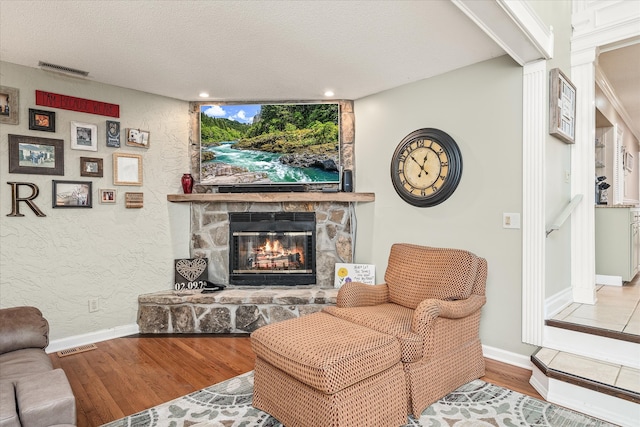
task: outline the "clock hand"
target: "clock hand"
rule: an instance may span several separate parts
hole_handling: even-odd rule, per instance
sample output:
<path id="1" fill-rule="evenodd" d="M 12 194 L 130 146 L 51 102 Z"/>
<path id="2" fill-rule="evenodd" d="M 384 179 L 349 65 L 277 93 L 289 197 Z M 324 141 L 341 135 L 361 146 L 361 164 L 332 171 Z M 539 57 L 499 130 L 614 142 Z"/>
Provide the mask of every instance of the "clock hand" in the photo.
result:
<path id="1" fill-rule="evenodd" d="M 414 162 L 420 166 L 421 170 L 419 174 L 418 173 L 418 177 L 421 177 L 422 171 L 426 172 L 427 174 L 429 173 L 424 170 L 424 164 L 421 165 L 415 158 L 411 153 L 409 156 Z"/>

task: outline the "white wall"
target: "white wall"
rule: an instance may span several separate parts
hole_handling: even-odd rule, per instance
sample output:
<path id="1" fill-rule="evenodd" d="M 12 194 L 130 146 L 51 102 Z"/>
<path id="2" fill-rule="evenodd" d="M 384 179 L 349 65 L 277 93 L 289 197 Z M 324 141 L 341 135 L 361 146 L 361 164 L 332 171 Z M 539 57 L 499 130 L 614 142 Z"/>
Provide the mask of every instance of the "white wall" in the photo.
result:
<path id="1" fill-rule="evenodd" d="M 522 68 L 505 56 L 358 100 L 354 107 L 356 118 L 356 191 L 372 191 L 376 193 L 375 203 L 358 205 L 358 240 L 356 246 L 356 261 L 376 263 L 377 281 L 382 283 L 390 246 L 397 241 L 424 245 L 467 249 L 487 259 L 489 270 L 487 285 L 487 304 L 483 310 L 481 325 L 482 344 L 525 355 L 531 354 L 534 348 L 521 342 L 521 230 L 502 228 L 502 212 L 522 212 Z M 390 178 L 390 163 L 395 147 L 410 132 L 423 127 L 438 128 L 450 134 L 460 146 L 463 159 L 462 179 L 455 193 L 445 203 L 429 208 L 418 208 L 407 204 L 395 193 Z"/>
<path id="2" fill-rule="evenodd" d="M 167 203 L 166 194 L 180 192 L 180 176 L 189 171 L 188 144 L 188 104 L 181 101 L 64 76 L 2 62 L 0 66 L 0 84 L 20 89 L 19 125 L 0 125 L 0 275 L 0 306 L 33 305 L 41 309 L 51 325 L 51 339 L 57 339 L 136 323 L 137 295 L 170 288 L 173 280 L 173 258 L 189 256 L 189 206 Z M 65 162 L 64 176 L 8 174 L 8 134 L 13 134 L 64 140 Z M 121 105 L 119 119 L 96 115 L 35 106 L 35 89 Z M 92 209 L 53 209 L 51 198 L 52 179 L 92 181 L 94 201 Z M 143 183 L 142 187 L 112 186 L 112 155 L 115 151 L 143 155 Z M 106 120 L 120 120 L 122 130 L 129 127 L 150 130 L 150 146 L 149 150 L 125 146 L 123 141 L 120 150 L 106 147 Z M 11 195 L 9 181 L 31 182 L 39 186 L 40 194 L 34 201 L 47 216 L 43 218 L 36 217 L 24 203 L 19 208 L 24 217 L 6 217 L 11 210 Z M 71 120 L 98 125 L 99 147 L 97 152 L 70 150 L 70 124 Z M 28 130 L 28 111 L 31 107 L 56 112 L 56 133 Z M 99 157 L 104 159 L 104 178 L 80 177 L 79 157 Z M 144 192 L 144 209 L 124 209 L 124 195 L 126 191 Z M 100 204 L 97 199 L 99 188 L 117 188 L 117 205 Z M 88 301 L 91 297 L 99 299 L 100 311 L 93 313 L 88 312 Z"/>

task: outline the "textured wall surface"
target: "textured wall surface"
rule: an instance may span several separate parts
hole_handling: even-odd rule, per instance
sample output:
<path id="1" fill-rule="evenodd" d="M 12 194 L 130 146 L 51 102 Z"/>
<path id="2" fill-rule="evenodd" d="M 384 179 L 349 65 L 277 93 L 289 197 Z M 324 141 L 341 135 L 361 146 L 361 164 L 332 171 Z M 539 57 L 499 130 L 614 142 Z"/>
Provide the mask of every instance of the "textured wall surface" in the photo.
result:
<path id="1" fill-rule="evenodd" d="M 189 170 L 188 144 L 189 132 L 188 103 L 144 93 L 54 74 L 6 63 L 0 63 L 0 85 L 19 88 L 19 125 L 0 124 L 0 306 L 34 305 L 41 309 L 51 326 L 51 339 L 57 339 L 136 323 L 138 295 L 172 288 L 174 259 L 189 256 L 189 206 L 166 202 L 166 194 L 181 192 L 180 176 Z M 65 176 L 8 174 L 8 134 L 13 134 L 64 140 Z M 120 105 L 120 119 L 103 116 L 35 106 L 35 89 Z M 91 209 L 53 209 L 51 198 L 52 179 L 92 181 L 94 202 Z M 141 154 L 143 158 L 143 186 L 113 186 L 112 157 L 114 152 Z M 127 147 L 123 141 L 120 149 L 106 147 L 106 120 L 119 120 L 123 134 L 125 128 L 138 128 L 150 131 L 150 149 Z M 19 208 L 24 217 L 6 217 L 11 210 L 11 188 L 8 181 L 30 182 L 39 186 L 40 194 L 34 201 L 47 216 L 39 219 L 24 203 Z M 95 124 L 98 128 L 98 152 L 70 150 L 70 121 Z M 29 107 L 56 112 L 56 129 L 55 133 L 29 130 Z M 103 157 L 105 175 L 101 178 L 80 177 L 80 157 Z M 144 208 L 125 210 L 124 193 L 128 191 L 144 193 Z M 99 188 L 117 188 L 117 203 L 113 205 L 98 203 Z M 88 299 L 98 299 L 99 311 L 90 313 L 88 309 Z"/>

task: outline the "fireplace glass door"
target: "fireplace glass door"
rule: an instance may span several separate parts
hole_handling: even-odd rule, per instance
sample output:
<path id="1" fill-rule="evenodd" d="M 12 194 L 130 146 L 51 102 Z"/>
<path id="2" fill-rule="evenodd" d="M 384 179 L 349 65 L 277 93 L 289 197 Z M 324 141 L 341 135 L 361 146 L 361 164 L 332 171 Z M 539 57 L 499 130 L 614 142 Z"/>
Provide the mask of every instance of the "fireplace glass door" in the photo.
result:
<path id="1" fill-rule="evenodd" d="M 237 238 L 238 256 L 238 267 L 235 273 L 253 273 L 257 272 L 268 274 L 287 272 L 292 273 L 312 273 L 311 266 L 305 262 L 310 258 L 307 254 L 308 240 L 312 233 L 308 232 L 270 232 L 266 233 L 254 232 L 240 232 L 234 233 L 234 239 Z"/>
<path id="2" fill-rule="evenodd" d="M 295 215 L 288 213 L 261 214 L 241 215 L 230 215 L 230 283 L 240 285 L 294 285 L 315 283 L 315 215 L 306 213 Z"/>

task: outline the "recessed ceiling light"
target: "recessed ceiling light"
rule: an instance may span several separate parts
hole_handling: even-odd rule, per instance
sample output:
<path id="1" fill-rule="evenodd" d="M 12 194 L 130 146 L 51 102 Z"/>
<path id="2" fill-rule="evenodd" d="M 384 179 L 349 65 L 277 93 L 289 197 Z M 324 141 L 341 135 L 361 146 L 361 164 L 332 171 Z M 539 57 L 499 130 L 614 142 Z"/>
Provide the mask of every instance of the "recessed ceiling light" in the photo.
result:
<path id="1" fill-rule="evenodd" d="M 205 98 L 209 97 L 209 93 L 205 92 L 201 92 L 199 95 L 199 97 L 204 98 Z"/>
<path id="2" fill-rule="evenodd" d="M 325 91 L 324 96 L 327 97 L 332 97 L 334 96 L 334 92 L 330 90 L 326 90 L 328 91 Z"/>

